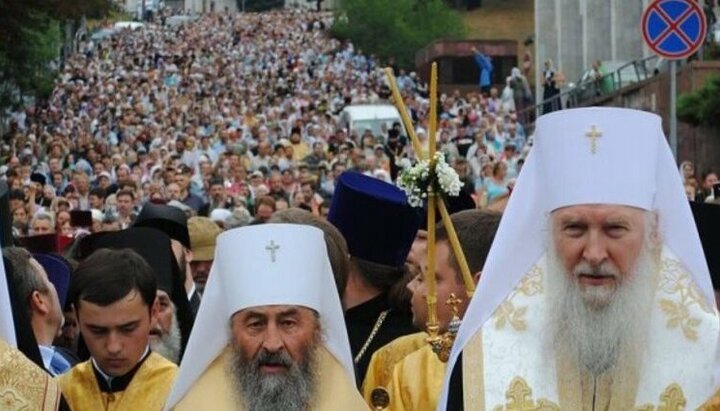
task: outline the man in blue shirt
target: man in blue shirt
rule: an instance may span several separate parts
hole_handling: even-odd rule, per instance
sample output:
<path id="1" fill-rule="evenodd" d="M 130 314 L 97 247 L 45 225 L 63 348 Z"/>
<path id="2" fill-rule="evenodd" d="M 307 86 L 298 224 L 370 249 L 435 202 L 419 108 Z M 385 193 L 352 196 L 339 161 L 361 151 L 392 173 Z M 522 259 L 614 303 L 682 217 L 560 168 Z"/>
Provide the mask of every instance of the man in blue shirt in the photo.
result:
<path id="1" fill-rule="evenodd" d="M 480 70 L 480 75 L 479 84 L 481 88 L 482 93 L 486 95 L 488 94 L 490 89 L 493 66 L 491 57 L 480 52 L 477 48 L 473 47 L 472 49 L 474 56 L 475 61 L 478 66 Z"/>

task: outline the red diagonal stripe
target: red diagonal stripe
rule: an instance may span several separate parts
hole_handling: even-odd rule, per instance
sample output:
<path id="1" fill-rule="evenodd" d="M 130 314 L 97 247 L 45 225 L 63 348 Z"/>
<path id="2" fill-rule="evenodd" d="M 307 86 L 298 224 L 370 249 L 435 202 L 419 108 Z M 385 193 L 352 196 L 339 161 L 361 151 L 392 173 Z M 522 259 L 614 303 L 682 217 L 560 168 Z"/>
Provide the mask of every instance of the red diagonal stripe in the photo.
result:
<path id="1" fill-rule="evenodd" d="M 652 44 L 653 47 L 657 47 L 657 45 L 666 40 L 670 34 L 674 33 L 684 42 L 687 47 L 692 47 L 693 43 L 687 36 L 679 26 L 687 20 L 695 11 L 690 5 L 677 20 L 673 20 L 656 2 L 651 6 L 653 10 L 657 12 L 660 17 L 669 27 L 658 36 Z"/>

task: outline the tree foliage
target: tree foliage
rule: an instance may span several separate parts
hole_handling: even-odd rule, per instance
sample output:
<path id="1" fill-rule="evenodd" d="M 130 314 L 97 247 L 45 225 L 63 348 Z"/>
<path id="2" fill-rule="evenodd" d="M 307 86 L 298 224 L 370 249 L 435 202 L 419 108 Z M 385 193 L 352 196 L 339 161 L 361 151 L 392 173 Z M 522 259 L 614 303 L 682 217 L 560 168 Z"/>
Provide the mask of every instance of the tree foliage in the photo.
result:
<path id="1" fill-rule="evenodd" d="M 1 34 L 3 39 L 0 43 L 0 82 L 3 86 L 0 90 L 0 109 L 9 105 L 20 103 L 25 96 L 41 97 L 48 95 L 51 90 L 53 78 L 55 74 L 51 62 L 58 57 L 60 45 L 60 33 L 59 24 L 40 8 L 34 9 L 27 8 L 19 11 L 11 16 L 4 14 L 0 20 L 0 26 L 4 26 Z"/>
<path id="2" fill-rule="evenodd" d="M 708 78 L 703 86 L 699 89 L 693 92 L 680 96 L 678 100 L 677 111 L 679 119 L 695 126 L 702 126 L 715 127 L 720 126 L 720 76 L 715 75 Z"/>
<path id="3" fill-rule="evenodd" d="M 414 68 L 415 53 L 433 41 L 439 39 L 462 39 L 466 33 L 464 23 L 459 14 L 450 8 L 441 0 L 342 0 L 336 20 L 332 30 L 335 37 L 351 40 L 355 46 L 367 53 L 375 54 L 384 60 L 394 57 L 399 67 Z"/>
<path id="4" fill-rule="evenodd" d="M 89 19 L 95 19 L 102 18 L 108 15 L 113 7 L 113 3 L 112 0 L 56 0 L 57 6 L 56 11 L 56 15 L 61 16 L 66 19 L 78 20 L 84 16 Z"/>
<path id="5" fill-rule="evenodd" d="M 61 45 L 62 33 L 61 28 L 66 22 L 79 20 L 84 15 L 98 17 L 106 14 L 110 11 L 111 0 L 1 0 L 0 5 L 0 111 L 9 106 L 22 103 L 24 97 L 45 98 L 52 90 Z"/>

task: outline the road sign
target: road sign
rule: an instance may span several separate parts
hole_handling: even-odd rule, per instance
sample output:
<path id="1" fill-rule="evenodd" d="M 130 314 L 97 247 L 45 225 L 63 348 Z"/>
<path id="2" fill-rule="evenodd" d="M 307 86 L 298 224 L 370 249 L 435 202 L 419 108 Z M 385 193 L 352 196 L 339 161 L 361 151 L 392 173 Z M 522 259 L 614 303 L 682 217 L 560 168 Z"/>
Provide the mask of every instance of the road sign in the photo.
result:
<path id="1" fill-rule="evenodd" d="M 701 6 L 694 0 L 654 0 L 645 10 L 642 17 L 642 31 L 645 42 L 652 51 L 664 58 L 673 60 L 686 58 L 696 52 L 703 44 L 707 30 L 706 18 Z"/>

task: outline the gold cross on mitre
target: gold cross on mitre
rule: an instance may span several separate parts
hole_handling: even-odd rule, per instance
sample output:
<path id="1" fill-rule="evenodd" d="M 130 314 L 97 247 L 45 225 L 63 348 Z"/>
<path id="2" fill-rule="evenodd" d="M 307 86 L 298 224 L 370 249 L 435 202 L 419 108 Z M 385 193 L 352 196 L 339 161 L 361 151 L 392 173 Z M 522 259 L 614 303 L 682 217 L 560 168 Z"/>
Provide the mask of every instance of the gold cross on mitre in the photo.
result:
<path id="1" fill-rule="evenodd" d="M 265 247 L 266 250 L 270 252 L 271 260 L 272 262 L 276 262 L 276 252 L 280 247 L 279 245 L 275 244 L 274 240 L 271 240 L 270 244 Z"/>
<path id="2" fill-rule="evenodd" d="M 591 152 L 592 154 L 596 154 L 597 150 L 597 139 L 601 137 L 602 136 L 602 132 L 598 129 L 596 125 L 592 125 L 590 129 L 585 135 L 586 137 L 590 138 L 591 142 Z"/>

